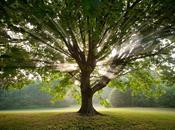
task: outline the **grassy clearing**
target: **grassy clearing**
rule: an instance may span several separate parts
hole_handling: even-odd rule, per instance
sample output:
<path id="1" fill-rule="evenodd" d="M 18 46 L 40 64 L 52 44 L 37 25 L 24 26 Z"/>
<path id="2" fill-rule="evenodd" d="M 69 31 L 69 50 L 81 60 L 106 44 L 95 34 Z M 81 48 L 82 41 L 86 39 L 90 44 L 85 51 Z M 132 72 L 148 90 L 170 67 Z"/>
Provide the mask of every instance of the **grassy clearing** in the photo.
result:
<path id="1" fill-rule="evenodd" d="M 28 111 L 6 111 L 0 112 L 0 130 L 175 130 L 175 109 L 170 109 L 138 108 L 114 108 L 110 109 L 100 109 L 99 111 L 104 114 L 103 116 L 85 117 L 79 116 L 76 112 L 75 114 L 75 109 L 69 110 L 71 109 L 59 110 L 44 110 L 38 111 L 40 110 Z"/>

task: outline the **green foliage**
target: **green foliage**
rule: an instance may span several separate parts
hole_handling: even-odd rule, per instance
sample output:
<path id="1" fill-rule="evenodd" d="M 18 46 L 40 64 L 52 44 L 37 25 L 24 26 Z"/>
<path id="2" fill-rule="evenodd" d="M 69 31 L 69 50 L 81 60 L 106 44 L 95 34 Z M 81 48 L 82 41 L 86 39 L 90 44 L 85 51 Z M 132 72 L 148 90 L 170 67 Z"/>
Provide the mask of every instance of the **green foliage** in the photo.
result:
<path id="1" fill-rule="evenodd" d="M 106 99 L 102 99 L 101 101 L 100 99 L 100 104 L 106 107 L 110 107 L 111 106 L 110 102 Z"/>
<path id="2" fill-rule="evenodd" d="M 73 85 L 71 89 L 68 91 L 68 95 L 66 96 L 70 96 L 69 97 L 74 99 L 76 102 L 76 104 L 80 104 L 81 102 L 81 98 L 80 89 L 77 87 L 79 86 Z"/>
<path id="3" fill-rule="evenodd" d="M 69 89 L 72 87 L 73 83 L 69 75 L 64 74 L 60 73 L 51 73 L 44 77 L 44 80 L 38 85 L 41 86 L 42 91 L 47 93 L 51 95 L 52 97 L 52 101 L 55 102 L 58 100 L 63 100 Z"/>
<path id="4" fill-rule="evenodd" d="M 132 94 L 135 95 L 136 95 L 141 92 L 149 96 L 160 96 L 163 91 L 162 91 L 160 87 L 161 81 L 160 77 L 153 71 L 151 71 L 147 69 L 141 69 L 133 71 L 133 72 L 119 78 L 120 79 L 115 79 L 110 82 L 109 86 L 111 87 L 115 87 L 120 90 L 124 91 L 129 89 L 129 87 L 132 91 Z"/>
<path id="5" fill-rule="evenodd" d="M 109 99 L 109 95 L 112 89 L 108 87 L 104 88 L 104 89 L 99 91 L 95 94 L 93 99 L 93 103 L 97 105 L 101 105 L 105 107 L 110 107 L 111 105 Z"/>
<path id="6" fill-rule="evenodd" d="M 20 70 L 27 68 L 29 68 L 29 69 L 34 67 L 32 63 L 28 60 L 30 56 L 29 52 L 27 52 L 24 48 L 20 48 L 16 46 L 12 46 L 14 47 L 10 47 L 2 49 L 2 52 L 0 56 L 1 60 L 0 64 L 2 67 L 1 80 L 3 81 L 0 84 L 1 86 L 5 88 L 9 85 L 15 87 L 21 88 L 24 84 L 26 84 L 31 81 L 23 75 Z"/>

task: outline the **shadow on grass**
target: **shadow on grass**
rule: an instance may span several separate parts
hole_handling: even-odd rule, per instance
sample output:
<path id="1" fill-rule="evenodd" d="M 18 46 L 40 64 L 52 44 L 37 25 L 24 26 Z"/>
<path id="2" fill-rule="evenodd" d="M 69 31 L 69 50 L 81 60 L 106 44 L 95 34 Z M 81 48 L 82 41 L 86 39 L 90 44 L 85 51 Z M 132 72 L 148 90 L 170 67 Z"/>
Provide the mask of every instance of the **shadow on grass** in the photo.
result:
<path id="1" fill-rule="evenodd" d="M 13 130 L 39 130 L 94 130 L 98 129 L 103 130 L 114 130 L 115 127 L 115 130 L 121 126 L 121 122 L 122 122 L 121 118 L 113 117 L 105 114 L 101 115 L 93 116 L 87 117 L 89 116 L 80 116 L 78 113 L 68 112 L 66 113 L 27 113 L 7 114 L 1 114 L 0 121 L 0 128 L 4 130 L 8 129 Z"/>

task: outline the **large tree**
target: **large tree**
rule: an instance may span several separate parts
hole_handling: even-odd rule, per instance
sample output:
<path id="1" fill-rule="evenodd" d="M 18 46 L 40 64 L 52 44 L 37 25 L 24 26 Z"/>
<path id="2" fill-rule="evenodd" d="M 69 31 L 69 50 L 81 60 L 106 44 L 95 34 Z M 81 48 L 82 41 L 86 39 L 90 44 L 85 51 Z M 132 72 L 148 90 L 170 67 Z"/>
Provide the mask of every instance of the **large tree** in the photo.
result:
<path id="1" fill-rule="evenodd" d="M 43 75 L 49 75 L 47 73 L 59 71 L 71 76 L 76 83 L 79 81 L 81 93 L 81 106 L 79 113 L 90 115 L 93 115 L 97 113 L 92 104 L 92 98 L 95 93 L 107 86 L 108 83 L 113 79 L 119 77 L 124 74 L 131 72 L 140 67 L 144 67 L 145 64 L 136 64 L 140 61 L 149 60 L 149 58 L 156 58 L 156 61 L 161 62 L 163 58 L 158 58 L 159 56 L 163 57 L 167 54 L 171 56 L 174 46 L 175 22 L 175 0 L 88 0 L 0 0 L 0 21 L 1 63 L 0 63 L 2 79 L 2 86 L 6 83 L 13 83 L 19 80 L 22 81 L 28 78 L 38 77 L 42 78 Z M 65 82 L 69 80 L 62 80 Z"/>

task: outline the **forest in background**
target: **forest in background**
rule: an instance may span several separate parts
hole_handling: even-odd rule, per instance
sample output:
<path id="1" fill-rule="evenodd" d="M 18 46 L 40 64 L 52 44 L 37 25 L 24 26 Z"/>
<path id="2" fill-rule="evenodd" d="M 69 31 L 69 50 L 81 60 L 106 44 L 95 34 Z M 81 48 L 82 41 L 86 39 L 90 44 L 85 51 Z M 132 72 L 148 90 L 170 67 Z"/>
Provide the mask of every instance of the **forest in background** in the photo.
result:
<path id="1" fill-rule="evenodd" d="M 67 96 L 62 100 L 54 102 L 52 100 L 52 96 L 47 93 L 43 93 L 43 91 L 37 86 L 36 86 L 29 85 L 21 89 L 10 89 L 8 90 L 0 89 L 0 110 L 11 109 L 20 109 L 47 108 L 58 108 L 69 107 L 74 106 L 79 104 L 71 97 Z M 103 92 L 99 94 L 97 94 L 94 98 L 94 104 L 99 106 L 102 100 L 104 105 L 104 101 L 108 101 L 107 107 L 175 107 L 175 86 L 168 87 L 166 86 L 162 86 L 163 93 L 159 97 L 151 96 L 147 96 L 146 94 L 142 93 L 141 92 L 135 95 L 132 95 L 132 90 L 128 89 L 124 91 L 119 89 L 113 88 L 105 88 Z M 100 98 L 106 99 L 107 100 L 103 100 Z"/>

